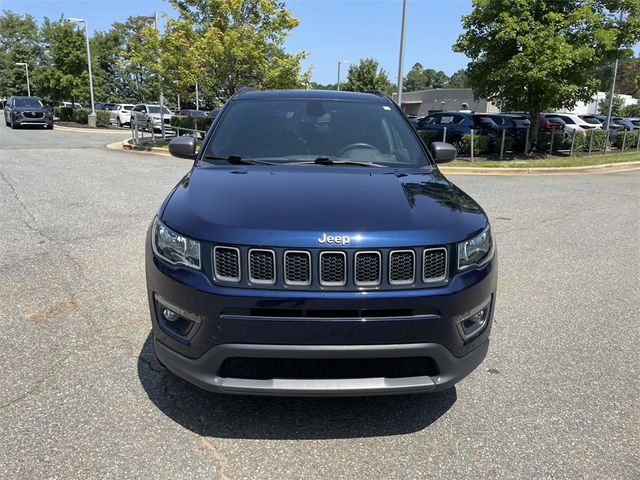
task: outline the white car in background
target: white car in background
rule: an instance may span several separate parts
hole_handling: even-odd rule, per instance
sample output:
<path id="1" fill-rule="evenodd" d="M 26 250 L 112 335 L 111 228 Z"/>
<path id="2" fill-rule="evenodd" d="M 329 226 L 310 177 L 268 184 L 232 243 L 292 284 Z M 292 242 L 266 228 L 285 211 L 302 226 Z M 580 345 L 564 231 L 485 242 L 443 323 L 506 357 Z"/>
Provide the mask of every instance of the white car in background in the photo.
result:
<path id="1" fill-rule="evenodd" d="M 545 113 L 541 115 L 545 118 L 550 119 L 556 118 L 561 120 L 565 123 L 564 132 L 571 135 L 574 131 L 581 132 L 585 132 L 594 129 L 602 130 L 602 124 L 589 123 L 584 119 L 575 114 L 563 113 Z"/>
<path id="2" fill-rule="evenodd" d="M 161 112 L 160 106 L 156 104 L 136 104 L 131 111 L 131 118 L 139 126 L 150 132 L 155 131 L 162 131 L 162 125 L 161 120 L 163 117 L 165 131 L 172 131 L 171 123 L 171 119 L 174 115 L 165 105 L 162 115 Z"/>
<path id="3" fill-rule="evenodd" d="M 131 112 L 134 106 L 133 104 L 116 104 L 110 111 L 110 124 L 114 124 L 118 126 L 129 125 L 131 118 Z"/>

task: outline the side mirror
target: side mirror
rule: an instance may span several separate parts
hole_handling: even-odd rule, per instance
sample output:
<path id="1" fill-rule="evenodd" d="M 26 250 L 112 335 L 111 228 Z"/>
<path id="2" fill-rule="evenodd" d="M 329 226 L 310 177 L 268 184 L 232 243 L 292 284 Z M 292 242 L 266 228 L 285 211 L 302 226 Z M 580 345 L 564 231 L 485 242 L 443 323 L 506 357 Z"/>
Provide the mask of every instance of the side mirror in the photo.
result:
<path id="1" fill-rule="evenodd" d="M 196 145 L 196 141 L 195 137 L 187 136 L 182 136 L 174 138 L 170 141 L 169 146 L 169 151 L 171 155 L 180 158 L 191 159 L 195 158 Z"/>
<path id="2" fill-rule="evenodd" d="M 437 163 L 446 163 L 452 161 L 456 158 L 457 152 L 456 147 L 448 143 L 444 142 L 433 142 L 431 145 L 431 151 Z"/>

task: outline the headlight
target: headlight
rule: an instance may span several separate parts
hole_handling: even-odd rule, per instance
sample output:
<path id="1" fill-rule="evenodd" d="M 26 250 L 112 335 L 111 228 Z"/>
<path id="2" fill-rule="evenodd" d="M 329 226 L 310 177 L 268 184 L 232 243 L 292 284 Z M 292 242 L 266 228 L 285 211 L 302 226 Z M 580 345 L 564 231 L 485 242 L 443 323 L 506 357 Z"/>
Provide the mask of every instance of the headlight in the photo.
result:
<path id="1" fill-rule="evenodd" d="M 200 269 L 201 265 L 200 254 L 200 243 L 177 233 L 169 228 L 156 218 L 154 222 L 152 236 L 152 244 L 154 252 L 156 255 L 169 263 L 184 265 L 196 269 Z"/>
<path id="2" fill-rule="evenodd" d="M 462 242 L 458 243 L 458 270 L 463 270 L 474 266 L 476 267 L 481 266 L 488 262 L 493 256 L 494 248 L 494 244 L 489 226 L 484 231 L 475 237 Z"/>

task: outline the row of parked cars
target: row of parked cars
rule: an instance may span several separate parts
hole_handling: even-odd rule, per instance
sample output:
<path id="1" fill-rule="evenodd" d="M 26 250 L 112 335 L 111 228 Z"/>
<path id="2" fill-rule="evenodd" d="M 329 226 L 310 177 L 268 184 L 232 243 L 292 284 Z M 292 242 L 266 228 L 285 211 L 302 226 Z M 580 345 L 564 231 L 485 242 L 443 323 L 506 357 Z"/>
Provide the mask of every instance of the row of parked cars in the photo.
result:
<path id="1" fill-rule="evenodd" d="M 510 138 L 514 149 L 523 148 L 526 140 L 526 132 L 531 126 L 531 120 L 529 115 L 524 113 L 479 113 L 459 111 L 435 112 L 422 117 L 414 117 L 409 119 L 417 130 L 430 131 L 434 132 L 434 137 L 452 144 L 458 148 L 464 135 L 469 135 L 472 130 L 477 134 L 489 136 L 490 141 L 495 143 L 502 135 L 504 130 L 505 136 Z M 593 114 L 580 115 L 560 113 L 541 113 L 539 121 L 539 126 L 542 131 L 561 131 L 571 135 L 574 131 L 585 132 L 592 129 L 603 129 L 606 122 L 606 116 Z M 640 130 L 640 118 L 612 117 L 610 125 L 611 135 L 615 136 L 618 131 L 627 130 Z"/>
<path id="2" fill-rule="evenodd" d="M 604 129 L 607 119 L 607 115 L 591 114 L 584 114 L 580 115 L 560 113 L 542 113 L 540 121 L 540 128 L 546 131 L 555 130 L 562 130 L 566 133 L 572 134 L 574 131 L 583 132 L 594 129 Z M 640 130 L 640 118 L 622 117 L 612 116 L 609 127 L 614 135 L 619 131 L 630 130 Z"/>
<path id="3" fill-rule="evenodd" d="M 124 126 L 130 125 L 132 119 L 143 125 L 148 129 L 160 130 L 161 126 L 161 109 L 159 105 L 155 104 L 105 104 L 110 113 L 110 121 L 111 125 Z M 173 111 L 164 106 L 164 115 L 165 128 L 170 128 L 171 124 L 171 118 L 176 115 L 197 118 L 205 118 L 214 117 L 218 110 L 207 111 L 192 109 L 184 109 Z"/>
<path id="4" fill-rule="evenodd" d="M 433 131 L 436 139 L 448 142 L 460 149 L 460 143 L 464 135 L 469 135 L 472 130 L 477 134 L 486 135 L 493 139 L 501 138 L 503 132 L 512 139 L 514 148 L 524 147 L 526 139 L 526 131 L 532 123 L 526 114 L 516 113 L 502 113 L 498 114 L 488 113 L 478 113 L 459 111 L 453 112 L 439 112 L 416 118 L 411 120 L 417 130 Z"/>

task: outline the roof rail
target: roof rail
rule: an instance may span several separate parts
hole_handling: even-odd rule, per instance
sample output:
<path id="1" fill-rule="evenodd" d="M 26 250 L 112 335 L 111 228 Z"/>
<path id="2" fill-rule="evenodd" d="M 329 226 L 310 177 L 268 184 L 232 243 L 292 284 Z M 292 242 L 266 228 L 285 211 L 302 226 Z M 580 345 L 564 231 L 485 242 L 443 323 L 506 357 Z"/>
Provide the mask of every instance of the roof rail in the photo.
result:
<path id="1" fill-rule="evenodd" d="M 384 92 L 380 90 L 368 90 L 363 93 L 368 93 L 376 95 L 381 97 L 388 98 L 387 94 Z"/>
<path id="2" fill-rule="evenodd" d="M 255 88 L 246 86 L 241 86 L 231 98 L 235 98 L 245 93 L 256 90 Z"/>

